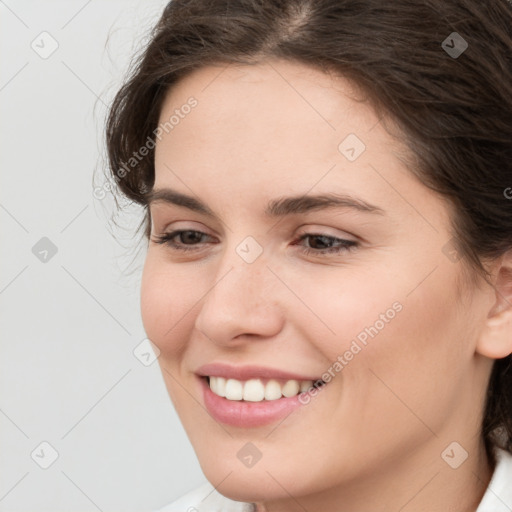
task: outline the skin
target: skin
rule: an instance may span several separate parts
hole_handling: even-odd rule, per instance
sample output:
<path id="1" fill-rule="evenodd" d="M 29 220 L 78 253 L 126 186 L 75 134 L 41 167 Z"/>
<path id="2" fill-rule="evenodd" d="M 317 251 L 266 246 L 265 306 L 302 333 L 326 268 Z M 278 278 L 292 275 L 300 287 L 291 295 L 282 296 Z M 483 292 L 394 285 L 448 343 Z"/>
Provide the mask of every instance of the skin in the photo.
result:
<path id="1" fill-rule="evenodd" d="M 480 431 L 485 392 L 494 359 L 512 353 L 510 255 L 491 263 L 493 287 L 478 280 L 478 285 L 463 286 L 463 260 L 453 261 L 442 250 L 451 238 L 449 204 L 418 181 L 403 162 L 408 151 L 390 120 L 380 120 L 367 102 L 359 102 L 357 89 L 342 77 L 334 77 L 299 64 L 276 60 L 249 66 L 211 66 L 194 71 L 168 92 L 160 116 L 163 123 L 193 95 L 199 104 L 156 144 L 154 190 L 169 187 L 201 200 L 216 214 L 216 219 L 163 201 L 150 203 L 152 229 L 142 279 L 141 306 L 145 332 L 160 351 L 159 363 L 169 394 L 208 480 L 230 499 L 257 503 L 258 511 L 286 512 L 319 510 L 336 512 L 391 511 L 475 511 L 494 471 L 486 457 Z M 206 412 L 195 370 L 204 363 L 256 364 L 320 377 L 347 349 L 363 328 L 373 325 L 397 300 L 403 307 L 311 401 L 278 424 L 246 429 L 219 424 Z M 323 192 L 348 193 L 384 209 L 384 216 L 338 207 L 273 219 L 262 215 L 268 200 L 291 195 Z M 304 232 L 360 242 L 356 250 L 329 254 L 306 254 L 300 249 L 326 247 L 318 237 L 296 242 Z M 174 237 L 176 243 L 197 248 L 186 253 L 155 241 L 157 236 L 176 229 L 196 230 L 206 234 L 198 238 Z M 337 148 L 349 133 L 357 134 L 367 149 L 352 163 Z M 250 235 L 264 251 L 252 264 L 241 258 L 235 248 Z M 236 456 L 248 441 L 257 446 L 263 457 L 249 469 Z M 456 459 L 466 450 L 468 458 L 455 470 L 440 456 L 452 442 L 457 442 Z"/>

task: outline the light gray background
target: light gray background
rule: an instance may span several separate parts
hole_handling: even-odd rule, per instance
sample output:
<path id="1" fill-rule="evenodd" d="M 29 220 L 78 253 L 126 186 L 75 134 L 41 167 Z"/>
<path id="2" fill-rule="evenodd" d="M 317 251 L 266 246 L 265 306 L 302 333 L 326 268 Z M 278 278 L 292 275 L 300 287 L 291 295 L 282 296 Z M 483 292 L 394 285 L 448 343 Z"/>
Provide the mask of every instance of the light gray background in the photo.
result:
<path id="1" fill-rule="evenodd" d="M 0 301 L 1 356 L 0 361 L 0 511 L 143 511 L 157 509 L 205 480 L 191 446 L 168 397 L 157 362 L 146 367 L 132 352 L 145 338 L 139 310 L 139 283 L 145 249 L 136 252 L 138 241 L 130 232 L 140 219 L 138 210 L 118 219 L 126 229 L 115 229 L 108 223 L 114 207 L 108 190 L 104 199 L 94 197 L 92 188 L 104 186 L 102 132 L 106 109 L 127 68 L 131 55 L 143 45 L 149 29 L 164 9 L 165 0 L 0 0 L 1 64 L 0 68 L 1 146 L 0 224 L 1 228 Z M 45 236 L 57 247 L 56 255 L 44 254 L 44 247 L 33 254 L 32 248 Z M 31 47 L 32 41 L 42 54 L 50 50 L 54 39 L 58 44 L 57 50 L 45 59 Z M 46 470 L 40 467 L 51 460 L 52 452 L 41 442 L 48 442 L 59 456 Z"/>

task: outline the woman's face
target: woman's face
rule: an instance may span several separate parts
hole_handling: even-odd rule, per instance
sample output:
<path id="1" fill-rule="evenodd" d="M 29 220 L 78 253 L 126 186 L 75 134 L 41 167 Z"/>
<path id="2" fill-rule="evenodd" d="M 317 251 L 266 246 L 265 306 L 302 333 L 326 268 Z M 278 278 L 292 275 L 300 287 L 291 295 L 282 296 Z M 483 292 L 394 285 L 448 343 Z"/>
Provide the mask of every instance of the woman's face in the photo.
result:
<path id="1" fill-rule="evenodd" d="M 192 443 L 206 477 L 225 495 L 243 501 L 251 499 L 284 500 L 347 486 L 346 499 L 367 483 L 407 474 L 414 495 L 413 478 L 420 488 L 437 470 L 448 476 L 455 470 L 444 460 L 443 450 L 455 441 L 472 457 L 479 442 L 479 422 L 490 361 L 476 352 L 479 328 L 493 302 L 491 293 L 473 290 L 461 297 L 458 283 L 463 267 L 452 247 L 447 204 L 413 177 L 402 160 L 407 148 L 388 133 L 367 103 L 357 101 L 357 92 L 348 82 L 300 65 L 275 60 L 262 65 L 201 68 L 178 83 L 167 96 L 161 112 L 161 126 L 155 152 L 156 177 L 150 209 L 152 228 L 142 282 L 141 306 L 146 333 L 160 351 L 159 363 L 172 401 Z M 293 376 L 300 380 L 323 379 L 326 383 L 313 393 L 273 400 L 272 389 L 294 395 Z M 200 374 L 237 378 L 228 385 L 230 399 L 213 394 Z M 262 377 L 248 387 L 247 401 L 236 397 L 246 380 Z M 194 199 L 176 205 L 170 190 Z M 163 244 L 157 239 L 176 230 L 186 231 Z M 463 464 L 464 452 L 455 445 L 455 456 Z M 315 197 L 346 198 L 338 204 Z M 201 368 L 216 362 L 231 367 L 231 374 L 224 366 Z M 270 399 L 260 400 L 266 390 Z"/>

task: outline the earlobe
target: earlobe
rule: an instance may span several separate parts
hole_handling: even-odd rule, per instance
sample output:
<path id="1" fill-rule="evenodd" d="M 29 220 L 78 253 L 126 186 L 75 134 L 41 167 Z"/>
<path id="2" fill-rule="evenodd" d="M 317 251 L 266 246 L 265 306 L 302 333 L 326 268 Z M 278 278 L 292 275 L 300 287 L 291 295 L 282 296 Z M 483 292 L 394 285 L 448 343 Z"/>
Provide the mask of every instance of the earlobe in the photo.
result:
<path id="1" fill-rule="evenodd" d="M 500 359 L 512 354 L 512 306 L 507 309 L 495 314 L 487 319 L 484 328 L 481 333 L 478 343 L 477 350 L 480 354 L 493 359 Z"/>
<path id="2" fill-rule="evenodd" d="M 487 357 L 494 359 L 500 359 L 512 354 L 512 251 L 508 251 L 505 255 L 503 255 L 497 269 L 496 280 L 494 286 L 496 301 L 489 311 L 483 328 L 478 341 L 477 352 Z"/>

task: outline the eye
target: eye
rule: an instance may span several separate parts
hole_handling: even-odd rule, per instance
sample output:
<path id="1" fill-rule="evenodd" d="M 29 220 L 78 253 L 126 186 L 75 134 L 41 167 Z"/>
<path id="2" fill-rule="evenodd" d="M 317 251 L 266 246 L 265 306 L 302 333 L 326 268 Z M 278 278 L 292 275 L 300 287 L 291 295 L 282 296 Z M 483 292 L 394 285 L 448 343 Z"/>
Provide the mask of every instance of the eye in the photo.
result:
<path id="1" fill-rule="evenodd" d="M 339 253 L 356 249 L 359 244 L 355 241 L 342 239 L 328 235 L 317 233 L 307 233 L 300 236 L 298 240 L 291 245 L 297 245 L 301 242 L 308 239 L 310 243 L 306 246 L 302 245 L 300 250 L 305 254 L 318 254 Z M 178 251 L 197 251 L 203 237 L 210 238 L 210 236 L 203 232 L 192 230 L 176 230 L 155 237 L 153 241 L 159 244 L 165 244 Z M 175 239 L 180 240 L 177 243 Z"/>
<path id="2" fill-rule="evenodd" d="M 309 246 L 302 246 L 302 252 L 306 254 L 316 254 L 339 253 L 346 251 L 354 250 L 359 244 L 355 241 L 342 239 L 328 235 L 313 233 L 306 233 L 299 238 L 298 242 L 308 239 L 313 240 L 320 240 L 320 244 L 314 242 L 312 247 L 310 242 Z M 333 243 L 334 245 L 328 245 Z"/>
<path id="3" fill-rule="evenodd" d="M 165 244 L 176 250 L 185 251 L 197 250 L 196 242 L 204 236 L 207 237 L 210 236 L 199 231 L 191 230 L 176 230 L 169 233 L 165 233 L 155 237 L 154 242 L 160 244 Z M 180 237 L 182 243 L 176 243 L 175 238 Z"/>

